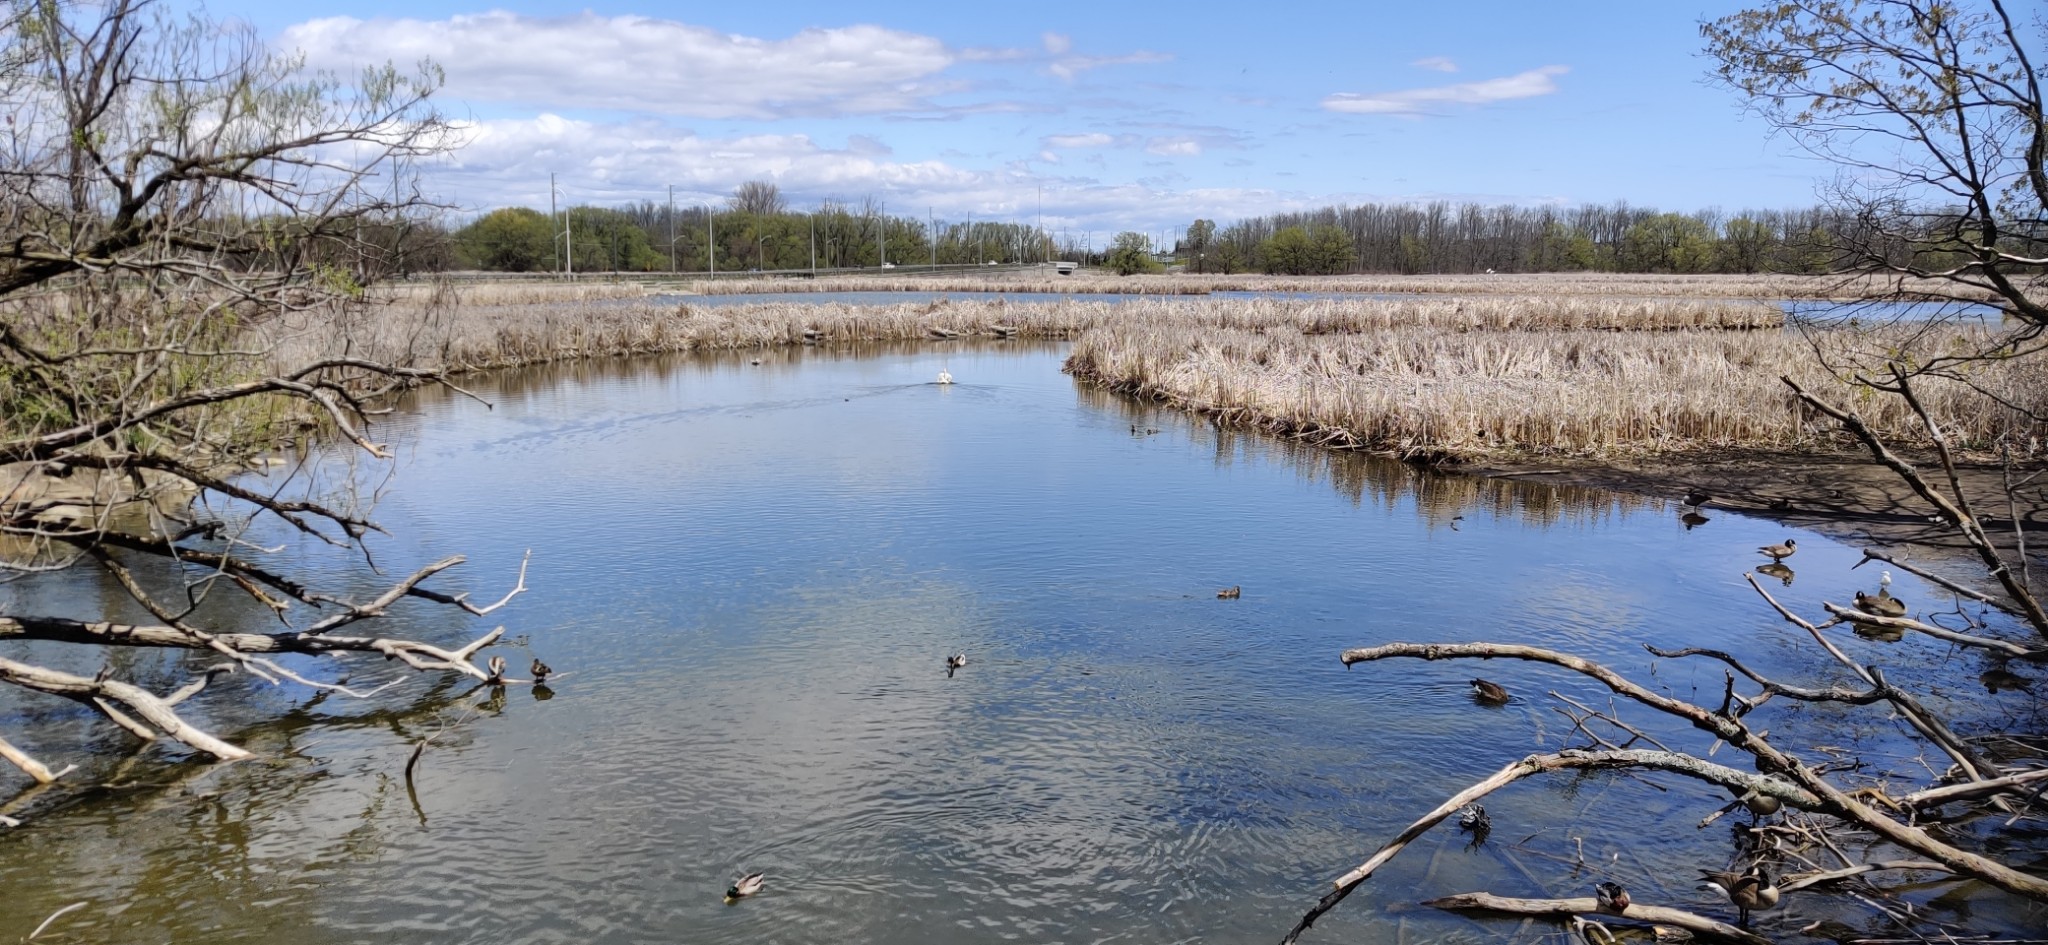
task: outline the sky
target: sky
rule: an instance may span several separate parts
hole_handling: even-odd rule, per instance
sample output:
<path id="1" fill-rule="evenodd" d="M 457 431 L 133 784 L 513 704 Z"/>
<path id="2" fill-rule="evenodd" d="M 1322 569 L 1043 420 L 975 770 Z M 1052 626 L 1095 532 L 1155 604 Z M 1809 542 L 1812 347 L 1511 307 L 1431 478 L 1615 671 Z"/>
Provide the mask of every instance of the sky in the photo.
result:
<path id="1" fill-rule="evenodd" d="M 609 205 L 638 200 L 716 203 L 744 180 L 773 180 L 796 209 L 873 197 L 895 213 L 959 220 L 1033 221 L 1069 234 L 1147 231 L 1341 203 L 1447 200 L 1530 205 L 1626 202 L 1678 210 L 1810 206 L 1827 167 L 1803 156 L 1708 79 L 1698 23 L 1740 10 L 1739 0 L 1607 0 L 1176 4 L 898 2 L 867 7 L 807 2 L 691 4 L 633 0 L 589 7 L 521 0 L 330 0 L 317 4 L 221 0 L 206 5 L 212 16 L 245 22 L 280 49 L 302 52 L 310 66 L 349 72 L 367 63 L 434 61 L 447 71 L 438 106 L 463 124 L 466 145 L 428 171 L 428 189 L 469 215 L 505 205 L 547 206 L 551 173 L 563 201 Z"/>

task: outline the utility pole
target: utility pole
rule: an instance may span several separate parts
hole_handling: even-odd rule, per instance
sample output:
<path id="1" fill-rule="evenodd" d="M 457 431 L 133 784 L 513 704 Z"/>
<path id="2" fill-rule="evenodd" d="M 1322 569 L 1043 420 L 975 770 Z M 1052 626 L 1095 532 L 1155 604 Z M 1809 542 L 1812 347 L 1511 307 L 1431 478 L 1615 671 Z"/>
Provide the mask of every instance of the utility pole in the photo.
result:
<path id="1" fill-rule="evenodd" d="M 551 231 L 554 224 L 558 219 L 558 213 L 556 199 L 555 174 L 550 173 L 550 211 Z M 551 245 L 554 241 L 554 233 L 551 232 Z"/>
<path id="2" fill-rule="evenodd" d="M 1037 187 L 1037 214 L 1033 242 L 1042 248 L 1043 239 L 1042 206 L 1042 182 Z"/>
<path id="3" fill-rule="evenodd" d="M 928 205 L 928 217 L 932 247 L 931 252 L 932 270 L 936 271 L 937 266 L 936 257 L 936 252 L 938 241 L 934 212 L 932 208 Z"/>
<path id="4" fill-rule="evenodd" d="M 811 273 L 815 280 L 817 272 L 817 248 L 815 230 L 815 210 L 808 213 L 811 265 Z"/>
<path id="5" fill-rule="evenodd" d="M 715 276 L 716 272 L 715 265 L 715 234 L 714 223 L 715 209 L 707 204 L 707 263 L 709 275 Z"/>
<path id="6" fill-rule="evenodd" d="M 671 274 L 674 275 L 678 271 L 677 256 L 677 243 L 675 231 L 676 218 L 674 200 L 674 188 L 672 184 L 668 186 L 668 236 L 671 249 Z"/>
<path id="7" fill-rule="evenodd" d="M 879 249 L 880 267 L 887 267 L 886 254 L 886 204 L 882 203 L 879 209 L 878 243 Z"/>

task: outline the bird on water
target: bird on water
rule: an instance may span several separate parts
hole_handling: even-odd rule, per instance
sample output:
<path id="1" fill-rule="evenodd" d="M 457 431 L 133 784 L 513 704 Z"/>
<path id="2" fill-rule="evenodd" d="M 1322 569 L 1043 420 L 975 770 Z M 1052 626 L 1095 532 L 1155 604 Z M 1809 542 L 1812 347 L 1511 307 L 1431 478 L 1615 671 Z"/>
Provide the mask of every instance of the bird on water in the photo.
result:
<path id="1" fill-rule="evenodd" d="M 1510 696 L 1507 690 L 1499 684 L 1484 679 L 1476 678 L 1469 682 L 1475 698 L 1483 704 L 1496 705 L 1506 705 L 1510 700 Z"/>
<path id="2" fill-rule="evenodd" d="M 1618 915 L 1626 911 L 1631 901 L 1627 890 L 1615 882 L 1602 882 L 1596 885 L 1596 900 L 1600 911 Z"/>
<path id="3" fill-rule="evenodd" d="M 1742 873 L 1731 871 L 1701 871 L 1704 882 L 1700 888 L 1714 890 L 1738 908 L 1739 925 L 1747 926 L 1750 912 L 1770 909 L 1779 903 L 1781 890 L 1772 883 L 1769 876 L 1759 864 Z"/>
<path id="4" fill-rule="evenodd" d="M 755 872 L 743 876 L 735 880 L 728 889 L 724 897 L 724 902 L 731 903 L 743 898 L 749 897 L 761 892 L 765 884 L 765 873 Z"/>
<path id="5" fill-rule="evenodd" d="M 530 668 L 537 685 L 545 684 L 546 678 L 553 673 L 553 669 L 539 659 L 535 657 Z"/>
<path id="6" fill-rule="evenodd" d="M 954 383 L 953 376 L 946 370 L 942 368 L 937 377 L 937 383 L 941 385 L 949 385 Z"/>
<path id="7" fill-rule="evenodd" d="M 1770 557 L 1775 561 L 1780 561 L 1791 556 L 1796 553 L 1796 540 L 1788 538 L 1783 544 L 1762 546 L 1758 547 L 1759 552 Z"/>

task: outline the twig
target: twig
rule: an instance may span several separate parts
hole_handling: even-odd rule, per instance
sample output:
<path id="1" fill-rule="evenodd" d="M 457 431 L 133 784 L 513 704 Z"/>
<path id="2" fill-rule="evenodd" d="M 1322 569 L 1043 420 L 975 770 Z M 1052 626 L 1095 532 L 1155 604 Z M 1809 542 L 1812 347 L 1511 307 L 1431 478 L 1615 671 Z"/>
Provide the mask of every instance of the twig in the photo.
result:
<path id="1" fill-rule="evenodd" d="M 90 901 L 79 901 L 63 907 L 57 910 L 46 918 L 24 940 L 31 940 L 37 937 L 60 917 L 70 912 L 87 906 Z"/>
<path id="2" fill-rule="evenodd" d="M 1594 897 L 1559 899 L 1527 899 L 1503 897 L 1483 892 L 1472 892 L 1426 900 L 1423 905 L 1444 910 L 1492 912 L 1519 915 L 1574 917 L 1590 914 L 1612 917 L 1613 913 L 1601 913 Z M 1619 914 L 1620 918 L 1667 925 L 1682 928 L 1697 935 L 1750 945 L 1770 945 L 1768 940 L 1734 926 L 1678 909 L 1632 903 Z"/>

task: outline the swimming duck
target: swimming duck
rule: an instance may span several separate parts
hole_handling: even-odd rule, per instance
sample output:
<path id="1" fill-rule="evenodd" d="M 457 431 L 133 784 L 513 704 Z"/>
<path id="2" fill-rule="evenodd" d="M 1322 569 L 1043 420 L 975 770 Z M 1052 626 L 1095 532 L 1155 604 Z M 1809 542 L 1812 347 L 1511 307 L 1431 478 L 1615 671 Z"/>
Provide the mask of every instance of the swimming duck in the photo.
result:
<path id="1" fill-rule="evenodd" d="M 1854 604 L 1857 609 L 1871 615 L 1886 617 L 1904 617 L 1907 609 L 1903 601 L 1886 595 L 1870 596 L 1859 590 L 1855 592 Z"/>
<path id="2" fill-rule="evenodd" d="M 941 385 L 949 385 L 955 382 L 952 375 L 947 370 L 943 369 L 938 373 L 937 379 L 937 383 Z"/>
<path id="3" fill-rule="evenodd" d="M 1691 489 L 1685 496 L 1683 502 L 1684 506 L 1697 509 L 1711 501 L 1713 497 L 1706 492 L 1696 489 Z"/>
<path id="4" fill-rule="evenodd" d="M 1796 540 L 1788 538 L 1783 544 L 1762 546 L 1758 548 L 1759 552 L 1770 557 L 1775 561 L 1780 561 L 1793 555 L 1796 551 Z"/>
<path id="5" fill-rule="evenodd" d="M 1458 825 L 1459 830 L 1476 833 L 1483 833 L 1491 830 L 1490 818 L 1483 806 L 1476 802 L 1460 809 Z"/>
<path id="6" fill-rule="evenodd" d="M 1747 926 L 1751 910 L 1765 910 L 1773 907 L 1779 902 L 1780 890 L 1773 884 L 1760 864 L 1741 874 L 1731 871 L 1701 871 L 1704 881 L 1701 888 L 1712 888 L 1737 907 L 1740 926 Z"/>
<path id="7" fill-rule="evenodd" d="M 968 660 L 963 651 L 947 657 L 945 661 L 946 665 L 949 669 L 955 669 L 963 667 L 968 664 Z"/>
<path id="8" fill-rule="evenodd" d="M 765 873 L 755 872 L 743 876 L 735 880 L 724 895 L 724 902 L 731 903 L 743 898 L 752 896 L 760 892 L 765 886 Z"/>
<path id="9" fill-rule="evenodd" d="M 1239 599 L 1241 596 L 1241 588 L 1238 586 L 1233 586 L 1218 591 L 1216 595 L 1218 599 Z"/>
<path id="10" fill-rule="evenodd" d="M 1506 705 L 1510 700 L 1510 695 L 1506 689 L 1499 684 L 1483 679 L 1476 678 L 1469 681 L 1475 698 L 1483 704 L 1496 705 Z"/>
<path id="11" fill-rule="evenodd" d="M 1615 882 L 1602 882 L 1596 885 L 1596 899 L 1600 911 L 1618 915 L 1624 913 L 1631 901 L 1627 890 Z"/>
<path id="12" fill-rule="evenodd" d="M 552 672 L 551 667 L 535 657 L 530 668 L 535 680 L 535 685 L 544 685 L 546 679 Z"/>

